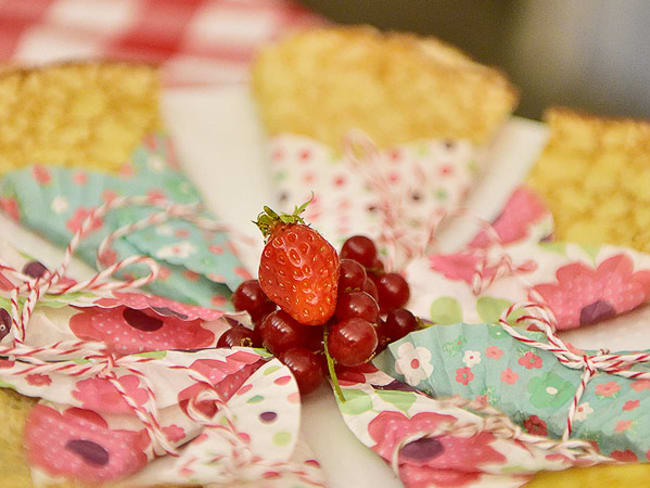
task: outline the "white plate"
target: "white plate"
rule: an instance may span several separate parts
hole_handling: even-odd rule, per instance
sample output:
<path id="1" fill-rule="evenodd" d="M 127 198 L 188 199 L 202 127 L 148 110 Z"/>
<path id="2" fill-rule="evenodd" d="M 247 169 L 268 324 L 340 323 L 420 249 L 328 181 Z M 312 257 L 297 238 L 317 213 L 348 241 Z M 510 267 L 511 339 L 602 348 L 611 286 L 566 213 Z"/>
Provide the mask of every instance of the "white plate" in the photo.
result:
<path id="1" fill-rule="evenodd" d="M 257 231 L 250 222 L 271 198 L 271 179 L 265 157 L 265 141 L 246 87 L 239 86 L 223 89 L 192 89 L 172 90 L 164 93 L 164 113 L 182 160 L 189 175 L 202 191 L 208 206 L 235 229 L 254 236 Z M 324 387 L 305 399 L 301 432 L 324 467 L 330 488 L 398 488 L 402 486 L 388 466 L 354 437 L 344 425 L 329 389 Z M 522 179 L 542 148 L 546 137 L 546 129 L 540 123 L 514 118 L 499 135 L 492 153 L 492 160 L 467 205 L 471 213 L 489 219 L 496 215 L 512 190 Z M 62 255 L 61 251 L 10 221 L 5 216 L 0 216 L 1 235 L 17 246 L 40 257 L 49 266 L 58 264 Z M 462 228 L 449 227 L 441 238 L 442 243 L 458 241 L 463 232 Z M 245 254 L 244 259 L 249 269 L 255 269 L 260 247 Z M 76 261 L 70 271 L 78 277 L 89 276 L 91 269 Z"/>

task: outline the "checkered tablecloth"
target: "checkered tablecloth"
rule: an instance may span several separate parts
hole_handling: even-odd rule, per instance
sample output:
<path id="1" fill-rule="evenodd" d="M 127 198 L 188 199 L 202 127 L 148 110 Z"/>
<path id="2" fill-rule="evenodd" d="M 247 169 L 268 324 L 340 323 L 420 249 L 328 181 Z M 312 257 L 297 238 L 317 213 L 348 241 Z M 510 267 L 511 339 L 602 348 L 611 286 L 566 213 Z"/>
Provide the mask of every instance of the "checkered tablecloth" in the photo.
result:
<path id="1" fill-rule="evenodd" d="M 162 64 L 166 86 L 213 84 L 240 82 L 246 79 L 248 65 L 259 45 L 273 39 L 289 30 L 323 22 L 320 18 L 303 7 L 289 0 L 0 0 L 0 63 L 35 64 L 75 59 L 102 58 L 136 60 Z"/>

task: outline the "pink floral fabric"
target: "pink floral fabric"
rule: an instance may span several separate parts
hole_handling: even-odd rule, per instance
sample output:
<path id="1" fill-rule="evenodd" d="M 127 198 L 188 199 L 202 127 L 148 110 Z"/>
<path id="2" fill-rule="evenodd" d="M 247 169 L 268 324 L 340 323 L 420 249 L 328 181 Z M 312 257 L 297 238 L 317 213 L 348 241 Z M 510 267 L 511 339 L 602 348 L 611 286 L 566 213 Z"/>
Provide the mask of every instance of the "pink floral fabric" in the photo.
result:
<path id="1" fill-rule="evenodd" d="M 167 314 L 163 315 L 151 309 L 139 310 L 122 306 L 112 308 L 91 307 L 83 310 L 70 319 L 70 328 L 75 335 L 84 340 L 101 342 L 105 343 L 108 351 L 120 354 L 130 354 L 148 351 L 176 349 L 190 349 L 210 346 L 215 340 L 215 334 L 202 326 L 203 321 L 198 319 L 189 321 L 185 320 L 187 316 L 168 308 L 159 307 L 155 310 Z"/>
<path id="2" fill-rule="evenodd" d="M 61 412 L 40 403 L 32 409 L 26 422 L 25 435 L 25 446 L 28 460 L 31 464 L 46 470 L 49 474 L 57 476 L 73 477 L 87 483 L 101 483 L 125 477 L 136 472 L 146 464 L 147 460 L 144 450 L 149 443 L 149 438 L 145 431 L 136 432 L 110 429 L 103 417 L 91 411 L 74 408 L 69 408 Z"/>
<path id="3" fill-rule="evenodd" d="M 553 311 L 561 328 L 566 329 L 596 323 L 628 311 L 650 300 L 650 270 L 634 271 L 633 261 L 627 254 L 618 254 L 603 261 L 596 268 L 580 263 L 573 263 L 560 267 L 556 272 L 557 281 L 553 283 L 542 283 L 534 286 L 533 290 L 541 295 Z"/>

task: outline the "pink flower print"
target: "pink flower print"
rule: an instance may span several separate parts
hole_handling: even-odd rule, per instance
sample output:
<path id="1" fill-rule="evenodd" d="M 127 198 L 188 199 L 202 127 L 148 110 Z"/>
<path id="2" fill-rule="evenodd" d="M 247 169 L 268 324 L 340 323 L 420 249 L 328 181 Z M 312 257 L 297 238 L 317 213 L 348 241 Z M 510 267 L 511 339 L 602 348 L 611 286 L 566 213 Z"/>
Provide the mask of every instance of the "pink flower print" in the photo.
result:
<path id="1" fill-rule="evenodd" d="M 186 270 L 183 274 L 186 279 L 190 281 L 195 282 L 199 280 L 201 276 L 201 275 L 195 272 L 190 270 Z"/>
<path id="2" fill-rule="evenodd" d="M 396 183 L 400 181 L 400 174 L 396 172 L 390 172 L 387 177 L 389 183 L 395 184 Z"/>
<path id="3" fill-rule="evenodd" d="M 304 183 L 312 183 L 315 179 L 315 175 L 312 171 L 308 171 L 303 174 L 303 178 L 302 178 Z"/>
<path id="4" fill-rule="evenodd" d="M 400 149 L 396 148 L 389 151 L 389 155 L 390 159 L 394 162 L 396 162 L 401 159 L 402 156 L 401 151 Z"/>
<path id="5" fill-rule="evenodd" d="M 614 429 L 615 432 L 620 433 L 625 431 L 630 428 L 633 424 L 633 420 L 619 420 L 616 425 Z"/>
<path id="6" fill-rule="evenodd" d="M 304 149 L 299 152 L 299 159 L 304 163 L 308 162 L 312 156 L 311 150 L 309 149 Z"/>
<path id="7" fill-rule="evenodd" d="M 523 186 L 516 189 L 509 198 L 502 212 L 493 224 L 493 228 L 499 237 L 502 244 L 509 244 L 524 239 L 528 235 L 530 227 L 534 224 L 540 221 L 543 217 L 549 213 L 542 199 L 531 190 Z M 483 230 L 472 241 L 469 246 L 475 248 L 485 248 L 489 246 L 492 241 Z"/>
<path id="8" fill-rule="evenodd" d="M 234 273 L 241 278 L 245 280 L 251 279 L 252 277 L 248 271 L 243 267 L 239 266 L 234 268 Z"/>
<path id="9" fill-rule="evenodd" d="M 158 201 L 166 199 L 166 197 L 164 193 L 161 189 L 151 189 L 147 194 L 147 198 L 149 203 L 153 204 L 157 202 Z"/>
<path id="10" fill-rule="evenodd" d="M 595 391 L 597 395 L 605 397 L 609 397 L 614 395 L 620 391 L 621 387 L 616 381 L 610 381 L 604 384 L 600 384 L 596 386 Z"/>
<path id="11" fill-rule="evenodd" d="M 406 487 L 446 486 L 462 486 L 476 479 L 480 474 L 480 465 L 505 464 L 506 458 L 490 446 L 495 439 L 491 433 L 483 432 L 471 437 L 456 437 L 448 435 L 424 438 L 407 443 L 399 452 L 400 476 Z M 395 449 L 405 438 L 421 432 L 429 432 L 435 429 L 440 423 L 455 420 L 450 416 L 427 412 L 419 413 L 410 418 L 400 412 L 383 411 L 368 424 L 368 433 L 375 443 L 371 448 L 386 460 L 391 461 Z"/>
<path id="12" fill-rule="evenodd" d="M 341 175 L 339 175 L 335 177 L 333 181 L 334 186 L 339 187 L 345 186 L 346 180 L 345 176 Z"/>
<path id="13" fill-rule="evenodd" d="M 209 379 L 223 401 L 228 401 L 242 386 L 246 381 L 264 362 L 259 356 L 252 355 L 254 362 L 244 361 L 238 361 L 237 356 L 231 355 L 224 361 L 205 359 L 196 360 L 190 367 Z M 182 390 L 178 395 L 179 406 L 187 414 L 188 401 L 210 387 L 204 384 L 197 383 Z M 218 410 L 216 403 L 207 399 L 196 404 L 196 409 L 209 417 L 213 417 Z"/>
<path id="14" fill-rule="evenodd" d="M 113 292 L 111 297 L 105 297 L 95 301 L 95 304 L 102 307 L 115 308 L 120 305 L 139 310 L 150 309 L 157 314 L 161 316 L 174 316 L 183 320 L 189 320 L 202 319 L 207 321 L 216 320 L 223 316 L 223 312 L 217 311 L 212 309 L 176 302 L 162 297 L 140 293 Z"/>
<path id="15" fill-rule="evenodd" d="M 177 229 L 174 234 L 175 234 L 176 237 L 182 239 L 188 238 L 190 235 L 190 234 L 189 230 L 185 229 Z"/>
<path id="16" fill-rule="evenodd" d="M 278 162 L 282 159 L 283 159 L 285 155 L 283 149 L 279 148 L 277 149 L 275 149 L 272 153 L 272 159 L 274 162 Z"/>
<path id="17" fill-rule="evenodd" d="M 531 352 L 526 352 L 523 357 L 518 360 L 518 363 L 523 366 L 527 369 L 538 369 L 542 368 L 543 363 L 541 358 L 535 354 Z"/>
<path id="18" fill-rule="evenodd" d="M 650 270 L 633 272 L 633 262 L 629 255 L 619 254 L 606 259 L 595 269 L 578 262 L 561 267 L 556 272 L 557 283 L 548 283 L 536 285 L 533 289 L 540 294 L 552 310 L 558 320 L 558 329 L 569 329 L 602 321 L 633 309 L 650 299 Z"/>
<path id="19" fill-rule="evenodd" d="M 159 269 L 158 280 L 164 280 L 168 279 L 171 273 L 169 269 L 170 268 L 168 268 L 164 266 L 159 266 Z"/>
<path id="20" fill-rule="evenodd" d="M 122 354 L 131 354 L 149 351 L 176 349 L 192 349 L 211 346 L 215 341 L 214 334 L 200 325 L 204 322 L 199 319 L 187 320 L 187 315 L 164 306 L 159 307 L 160 314 L 150 309 L 139 310 L 122 306 L 113 308 L 90 307 L 75 315 L 70 320 L 70 328 L 75 335 L 84 340 L 105 342 L 108 352 Z"/>
<path id="21" fill-rule="evenodd" d="M 66 223 L 66 228 L 73 234 L 80 230 L 83 223 L 86 219 L 91 213 L 91 210 L 81 206 L 76 209 L 75 213 Z M 103 223 L 101 218 L 95 218 L 92 223 L 86 234 L 94 231 L 102 227 Z"/>
<path id="22" fill-rule="evenodd" d="M 30 412 L 26 422 L 24 440 L 29 464 L 38 467 L 53 476 L 60 476 L 79 480 L 85 483 L 103 483 L 126 477 L 138 471 L 145 466 L 147 460 L 144 450 L 150 441 L 144 430 L 138 432 L 110 429 L 102 417 L 93 412 L 76 408 L 70 408 L 61 413 L 47 406 L 38 403 Z"/>
<path id="23" fill-rule="evenodd" d="M 72 177 L 73 182 L 78 186 L 82 186 L 86 184 L 88 180 L 88 175 L 84 172 L 78 171 L 80 172 L 75 172 Z"/>
<path id="24" fill-rule="evenodd" d="M 466 386 L 473 380 L 474 376 L 470 368 L 467 367 L 463 368 L 458 368 L 456 372 L 456 381 Z"/>
<path id="25" fill-rule="evenodd" d="M 116 198 L 117 198 L 118 194 L 113 190 L 111 189 L 107 189 L 102 192 L 102 198 L 107 204 Z"/>
<path id="26" fill-rule="evenodd" d="M 430 265 L 431 269 L 443 274 L 446 278 L 456 281 L 463 281 L 470 285 L 472 284 L 479 262 L 479 258 L 473 253 L 462 253 L 444 254 L 438 254 L 430 257 Z M 496 267 L 486 267 L 485 272 L 486 278 L 493 276 L 496 271 Z"/>
<path id="27" fill-rule="evenodd" d="M 543 436 L 547 436 L 547 426 L 545 422 L 536 415 L 532 415 L 526 419 L 523 424 L 525 429 L 531 434 L 536 435 Z"/>
<path id="28" fill-rule="evenodd" d="M 110 248 L 106 248 L 99 257 L 99 262 L 102 266 L 107 267 L 113 265 L 117 259 L 117 255 L 116 251 Z"/>
<path id="29" fill-rule="evenodd" d="M 631 411 L 639 407 L 641 401 L 637 400 L 628 400 L 630 401 L 626 401 L 626 402 L 622 408 L 622 410 L 627 411 Z"/>
<path id="30" fill-rule="evenodd" d="M 133 413 L 131 408 L 114 385 L 107 378 L 89 378 L 78 382 L 72 393 L 73 397 L 82 402 L 82 407 L 88 409 L 95 411 L 103 411 L 109 413 Z M 140 388 L 140 381 L 137 376 L 130 374 L 119 377 L 118 382 L 126 392 L 131 400 L 138 405 L 144 404 L 148 398 L 147 392 L 144 388 Z"/>
<path id="31" fill-rule="evenodd" d="M 27 383 L 33 386 L 49 386 L 52 382 L 51 378 L 47 375 L 41 374 L 31 374 L 26 376 Z"/>
<path id="32" fill-rule="evenodd" d="M 619 450 L 611 451 L 610 456 L 618 461 L 628 463 L 637 462 L 638 459 L 635 453 L 629 449 L 623 451 Z"/>
<path id="33" fill-rule="evenodd" d="M 166 436 L 171 442 L 176 443 L 184 439 L 186 434 L 184 429 L 174 424 L 162 428 L 162 430 Z"/>
<path id="34" fill-rule="evenodd" d="M 216 245 L 215 246 L 214 244 L 209 246 L 209 251 L 216 255 L 220 255 L 224 253 L 224 249 L 222 246 Z"/>
<path id="35" fill-rule="evenodd" d="M 123 178 L 127 179 L 131 178 L 134 174 L 134 170 L 133 165 L 129 163 L 124 163 L 126 164 L 123 164 L 119 171 L 119 175 Z"/>
<path id="36" fill-rule="evenodd" d="M 638 393 L 640 393 L 644 391 L 645 390 L 650 389 L 650 380 L 646 379 L 636 379 L 631 385 L 632 389 Z"/>
<path id="37" fill-rule="evenodd" d="M 493 346 L 488 347 L 485 352 L 486 352 L 486 356 L 490 358 L 495 360 L 499 360 L 503 355 L 504 351 L 499 348 L 498 347 L 493 345 Z"/>
<path id="38" fill-rule="evenodd" d="M 215 295 L 210 300 L 212 305 L 216 307 L 220 307 L 224 306 L 227 302 L 228 301 L 224 296 L 220 295 Z"/>
<path id="39" fill-rule="evenodd" d="M 51 180 L 51 176 L 50 171 L 46 168 L 39 165 L 33 166 L 32 173 L 35 180 L 41 185 L 47 185 Z"/>
<path id="40" fill-rule="evenodd" d="M 513 371 L 509 368 L 508 368 L 501 372 L 501 380 L 502 382 L 507 384 L 512 385 L 517 381 L 519 375 L 515 372 Z"/>
<path id="41" fill-rule="evenodd" d="M 19 207 L 17 202 L 14 198 L 8 197 L 0 197 L 0 209 L 8 215 L 12 219 L 17 222 L 20 220 Z"/>
<path id="42" fill-rule="evenodd" d="M 447 164 L 440 166 L 439 172 L 441 176 L 447 176 L 452 174 L 454 169 L 452 165 L 448 164 Z"/>

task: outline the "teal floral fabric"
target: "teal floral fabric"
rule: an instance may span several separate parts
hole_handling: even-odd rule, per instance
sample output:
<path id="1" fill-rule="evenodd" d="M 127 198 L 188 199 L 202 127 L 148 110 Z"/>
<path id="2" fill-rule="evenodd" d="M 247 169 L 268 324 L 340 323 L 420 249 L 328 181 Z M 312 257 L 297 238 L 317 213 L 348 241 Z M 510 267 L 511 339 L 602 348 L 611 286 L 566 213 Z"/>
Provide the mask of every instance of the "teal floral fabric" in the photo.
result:
<path id="1" fill-rule="evenodd" d="M 435 326 L 413 333 L 389 346 L 387 350 L 375 359 L 375 365 L 391 376 L 435 397 L 458 395 L 467 398 L 482 397 L 501 410 L 531 433 L 559 438 L 565 429 L 568 411 L 579 384 L 582 371 L 567 368 L 551 353 L 530 347 L 512 337 L 498 325 L 470 325 L 462 324 Z M 605 373 L 597 373 L 588 384 L 586 390 L 579 403 L 574 419 L 572 437 L 596 441 L 603 454 L 625 461 L 648 461 L 650 457 L 650 438 L 647 434 L 650 428 L 650 379 L 630 379 Z M 542 333 L 522 331 L 523 334 L 542 342 L 547 341 Z M 635 370 L 647 372 L 650 368 L 647 364 L 635 366 Z"/>
<path id="2" fill-rule="evenodd" d="M 32 166 L 7 174 L 0 182 L 0 198 L 3 203 L 2 207 L 9 216 L 60 246 L 66 246 L 92 209 L 118 196 L 147 196 L 153 201 L 164 198 L 179 204 L 195 203 L 201 201 L 201 195 L 180 169 L 176 159 L 168 135 L 157 133 L 145 139 L 134 151 L 130 159 L 117 175 L 74 168 Z M 209 307 L 228 308 L 230 292 L 248 275 L 237 256 L 235 247 L 226 232 L 206 232 L 186 221 L 174 219 L 159 225 L 145 228 L 117 239 L 100 258 L 101 265 L 106 266 L 132 255 L 144 255 L 152 257 L 162 265 L 159 279 L 147 287 L 152 293 L 188 303 Z M 114 209 L 105 218 L 95 222 L 91 232 L 83 240 L 77 252 L 84 261 L 94 266 L 98 247 L 104 237 L 118 228 L 146 217 L 160 210 L 152 206 Z M 121 278 L 140 277 L 149 271 L 143 266 L 131 266 L 116 275 Z M 208 211 L 202 216 L 215 219 Z"/>

